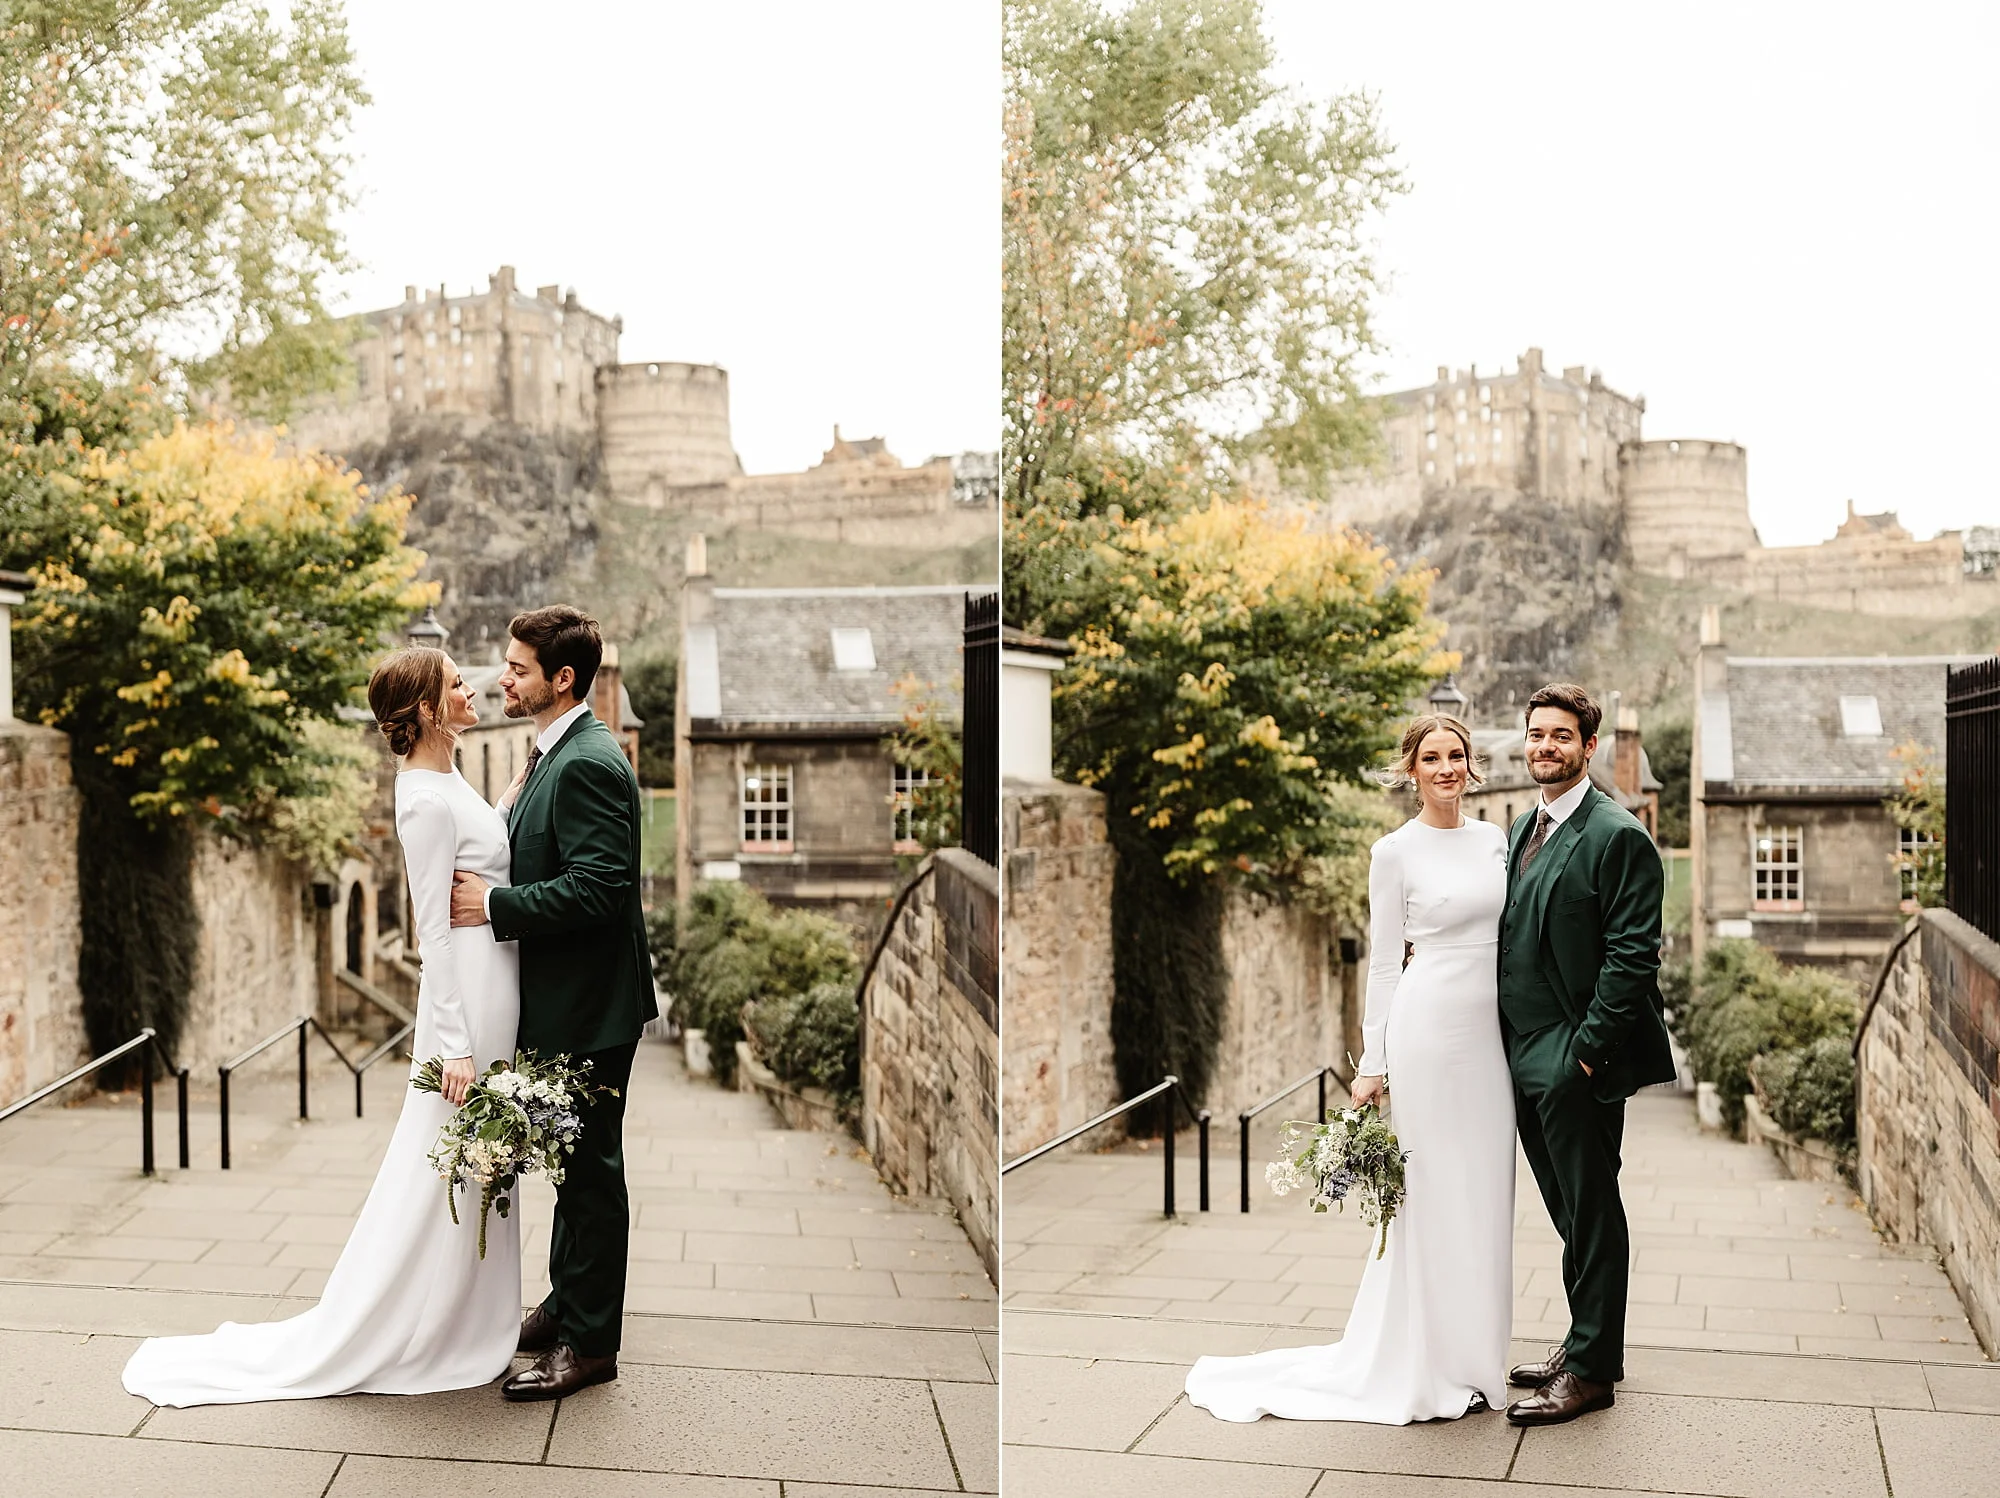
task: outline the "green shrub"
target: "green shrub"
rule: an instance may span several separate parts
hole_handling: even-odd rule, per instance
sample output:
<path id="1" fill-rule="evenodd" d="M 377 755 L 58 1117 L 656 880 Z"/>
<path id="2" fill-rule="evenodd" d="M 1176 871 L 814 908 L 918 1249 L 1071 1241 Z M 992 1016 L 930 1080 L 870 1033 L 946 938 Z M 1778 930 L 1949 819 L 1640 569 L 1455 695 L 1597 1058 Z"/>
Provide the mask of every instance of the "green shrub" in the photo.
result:
<path id="1" fill-rule="evenodd" d="M 674 932 L 669 985 L 682 1025 L 704 1030 L 718 1077 L 726 1086 L 734 1081 L 735 1043 L 744 1037 L 742 1014 L 745 1005 L 774 997 L 802 994 L 825 982 L 853 986 L 859 964 L 847 928 L 833 919 L 798 910 L 776 910 L 754 890 L 736 881 L 698 883 Z"/>
<path id="2" fill-rule="evenodd" d="M 1700 967 L 1689 975 L 1669 974 L 1663 984 L 1673 1013 L 1673 1025 L 1697 1078 L 1715 1083 L 1728 1127 L 1739 1130 L 1743 1120 L 1742 1095 L 1749 1090 L 1751 1061 L 1767 1053 L 1806 1047 L 1829 1037 L 1845 1045 L 1851 1040 L 1857 1016 L 1855 996 L 1849 984 L 1824 970 L 1786 966 L 1766 950 L 1747 940 L 1718 940 L 1706 947 Z"/>
<path id="3" fill-rule="evenodd" d="M 1759 1056 L 1754 1063 L 1755 1079 L 1777 1125 L 1794 1136 L 1818 1138 L 1841 1150 L 1851 1150 L 1855 1143 L 1855 1065 L 1849 1038 L 1830 1034 L 1803 1046 L 1773 1051 Z"/>
<path id="4" fill-rule="evenodd" d="M 773 995 L 750 1004 L 743 1019 L 760 1056 L 782 1080 L 795 1086 L 818 1086 L 847 1105 L 859 1097 L 859 1012 L 852 982 L 825 981 L 802 993 Z"/>

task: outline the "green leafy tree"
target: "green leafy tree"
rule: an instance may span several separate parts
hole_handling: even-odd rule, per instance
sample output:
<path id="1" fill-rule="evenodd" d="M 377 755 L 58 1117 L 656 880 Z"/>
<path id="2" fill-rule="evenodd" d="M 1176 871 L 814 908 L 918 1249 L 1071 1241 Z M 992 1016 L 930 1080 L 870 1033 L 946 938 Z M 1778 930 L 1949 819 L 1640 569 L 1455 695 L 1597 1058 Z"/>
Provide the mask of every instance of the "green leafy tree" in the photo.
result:
<path id="1" fill-rule="evenodd" d="M 1892 858 L 1911 897 L 1920 908 L 1938 906 L 1944 903 L 1946 782 L 1942 768 L 1928 749 L 1911 741 L 1892 751 L 1903 767 L 1902 787 L 1888 800 L 1888 809 L 1897 826 L 1914 835 L 1907 851 L 1900 849 Z"/>
<path id="2" fill-rule="evenodd" d="M 640 733 L 638 774 L 641 784 L 650 787 L 672 787 L 675 782 L 675 720 L 677 685 L 677 661 L 670 653 L 641 656 L 624 667 L 623 677 L 633 708 L 643 723 Z"/>
<path id="3" fill-rule="evenodd" d="M 0 473 L 0 562 L 27 569 L 36 587 L 13 621 L 23 707 L 71 736 L 73 766 L 87 812 L 78 852 L 84 923 L 80 977 L 91 1041 L 106 1049 L 150 1023 L 171 1043 L 180 1024 L 193 972 L 192 831 L 207 827 L 326 863 L 353 832 L 369 790 L 367 755 L 337 711 L 351 703 L 386 635 L 433 595 L 414 580 L 423 556 L 402 544 L 407 499 L 369 493 L 358 477 L 319 455 L 294 453 L 213 423 L 146 432 L 145 408 L 67 391 L 37 396 L 38 426 L 74 413 L 105 446 L 87 444 L 80 426 L 15 451 Z"/>
<path id="4" fill-rule="evenodd" d="M 1376 273 L 1366 245 L 1370 221 L 1403 186 L 1369 97 L 1357 94 L 1316 101 L 1277 84 L 1257 0 L 1014 0 L 1004 8 L 1003 413 L 1011 495 L 1023 503 L 1095 445 L 1211 464 L 1257 455 L 1308 481 L 1373 450 L 1378 426 L 1358 386 L 1358 359 L 1375 345 L 1368 308 Z"/>
<path id="5" fill-rule="evenodd" d="M 17 0 L 0 12 L 0 314 L 0 395 L 13 403 L 39 383 L 89 373 L 129 383 L 156 382 L 171 392 L 226 388 L 232 403 L 253 414 L 280 417 L 304 395 L 333 383 L 345 367 L 344 336 L 323 310 L 323 287 L 347 262 L 335 221 L 351 201 L 343 142 L 353 111 L 365 101 L 338 0 L 295 0 L 279 14 L 252 0 Z"/>
<path id="6" fill-rule="evenodd" d="M 907 676 L 891 689 L 904 701 L 904 723 L 889 742 L 894 763 L 921 773 L 907 796 L 911 837 L 926 851 L 959 845 L 962 837 L 963 748 L 960 716 L 946 705 L 932 685 Z"/>
<path id="7" fill-rule="evenodd" d="M 1645 737 L 1647 758 L 1661 785 L 1658 808 L 1658 835 L 1662 845 L 1685 848 L 1690 844 L 1690 779 L 1692 724 L 1686 719 L 1675 719 L 1648 730 Z"/>

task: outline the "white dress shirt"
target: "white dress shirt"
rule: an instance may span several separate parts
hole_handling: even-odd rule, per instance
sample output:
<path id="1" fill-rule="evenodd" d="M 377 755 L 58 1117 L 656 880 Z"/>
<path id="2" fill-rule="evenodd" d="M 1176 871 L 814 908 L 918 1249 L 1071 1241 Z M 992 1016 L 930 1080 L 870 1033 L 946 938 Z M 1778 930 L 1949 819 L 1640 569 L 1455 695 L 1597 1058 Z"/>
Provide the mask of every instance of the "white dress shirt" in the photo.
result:
<path id="1" fill-rule="evenodd" d="M 1551 820 L 1551 832 L 1562 825 L 1577 808 L 1587 793 L 1590 786 L 1590 778 L 1587 772 L 1576 784 L 1552 801 L 1548 800 L 1544 789 L 1540 803 L 1547 811 Z"/>
<path id="2" fill-rule="evenodd" d="M 552 721 L 538 737 L 535 747 L 545 757 L 563 737 L 577 720 L 590 712 L 589 702 L 579 702 Z M 492 891 L 490 886 L 483 897 L 482 907 L 490 924 L 490 899 Z"/>

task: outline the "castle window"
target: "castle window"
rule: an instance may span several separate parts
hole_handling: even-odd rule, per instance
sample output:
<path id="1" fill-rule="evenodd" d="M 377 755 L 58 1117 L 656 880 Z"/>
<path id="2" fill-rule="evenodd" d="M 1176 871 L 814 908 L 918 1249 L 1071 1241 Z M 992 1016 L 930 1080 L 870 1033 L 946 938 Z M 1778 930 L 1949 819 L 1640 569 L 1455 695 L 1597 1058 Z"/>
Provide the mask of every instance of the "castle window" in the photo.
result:
<path id="1" fill-rule="evenodd" d="M 404 398 L 404 390 L 402 384 L 398 384 L 394 387 L 392 399 L 400 403 Z"/>
<path id="2" fill-rule="evenodd" d="M 1492 410 L 1490 405 L 1482 406 L 1481 417 L 1482 422 L 1490 423 L 1492 419 Z"/>
<path id="3" fill-rule="evenodd" d="M 1492 444 L 1497 449 L 1503 444 L 1504 434 L 1504 428 L 1497 426 L 1492 429 Z"/>
<path id="4" fill-rule="evenodd" d="M 449 342 L 453 345 L 459 344 L 461 340 L 461 330 L 455 326 L 451 330 L 449 336 Z"/>
<path id="5" fill-rule="evenodd" d="M 1426 433 L 1426 449 L 1435 452 L 1437 445 L 1437 436 L 1434 430 Z"/>
<path id="6" fill-rule="evenodd" d="M 471 367 L 473 363 L 473 351 L 468 347 L 463 353 L 461 359 L 461 363 L 463 367 Z"/>
<path id="7" fill-rule="evenodd" d="M 436 332 L 434 330 L 425 332 L 425 343 L 426 347 L 434 347 L 436 344 Z"/>
<path id="8" fill-rule="evenodd" d="M 792 766 L 767 764 L 747 766 L 742 781 L 741 807 L 742 847 L 744 851 L 783 853 L 793 851 Z"/>
<path id="9" fill-rule="evenodd" d="M 1491 390 L 1490 385 L 1483 384 L 1480 389 L 1480 398 L 1483 403 L 1490 403 L 1491 397 Z"/>
<path id="10" fill-rule="evenodd" d="M 1757 825 L 1752 830 L 1753 909 L 1770 911 L 1796 911 L 1804 909 L 1803 888 L 1802 829 L 1797 826 Z"/>
<path id="11" fill-rule="evenodd" d="M 1434 475 L 1435 471 L 1435 461 L 1427 459 L 1424 466 L 1424 470 L 1427 475 Z"/>
<path id="12" fill-rule="evenodd" d="M 562 383 L 564 376 L 564 362 L 559 358 L 555 361 L 554 372 L 554 378 L 557 383 Z"/>
<path id="13" fill-rule="evenodd" d="M 405 366 L 405 357 L 403 353 L 397 352 L 393 357 L 392 363 L 394 372 L 398 374 L 403 373 Z"/>
<path id="14" fill-rule="evenodd" d="M 455 328 L 461 323 L 461 309 L 454 305 L 449 310 L 449 322 Z"/>
<path id="15" fill-rule="evenodd" d="M 1461 406 L 1465 405 L 1467 401 L 1467 390 L 1463 387 L 1458 387 L 1455 392 L 1455 399 L 1457 404 Z"/>
<path id="16" fill-rule="evenodd" d="M 1436 396 L 1435 392 L 1426 392 L 1424 399 L 1425 405 L 1427 410 L 1434 410 L 1436 403 Z"/>

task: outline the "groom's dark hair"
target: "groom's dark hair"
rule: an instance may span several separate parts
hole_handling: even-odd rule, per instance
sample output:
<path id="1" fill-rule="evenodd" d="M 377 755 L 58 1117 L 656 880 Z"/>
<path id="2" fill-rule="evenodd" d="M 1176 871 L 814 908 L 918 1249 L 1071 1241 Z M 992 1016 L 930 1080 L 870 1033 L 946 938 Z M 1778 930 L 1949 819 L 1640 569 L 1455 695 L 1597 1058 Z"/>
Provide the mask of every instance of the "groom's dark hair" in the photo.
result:
<path id="1" fill-rule="evenodd" d="M 1529 698 L 1524 715 L 1524 726 L 1531 721 L 1533 712 L 1538 708 L 1549 707 L 1568 712 L 1576 718 L 1581 739 L 1588 740 L 1596 735 L 1602 720 L 1602 711 L 1599 705 L 1584 687 L 1573 683 L 1558 682 L 1544 685 Z"/>
<path id="2" fill-rule="evenodd" d="M 508 626 L 511 636 L 532 648 L 545 677 L 551 678 L 565 666 L 574 672 L 573 696 L 579 701 L 587 700 L 602 658 L 603 646 L 598 622 L 572 605 L 558 604 L 516 615 Z"/>

